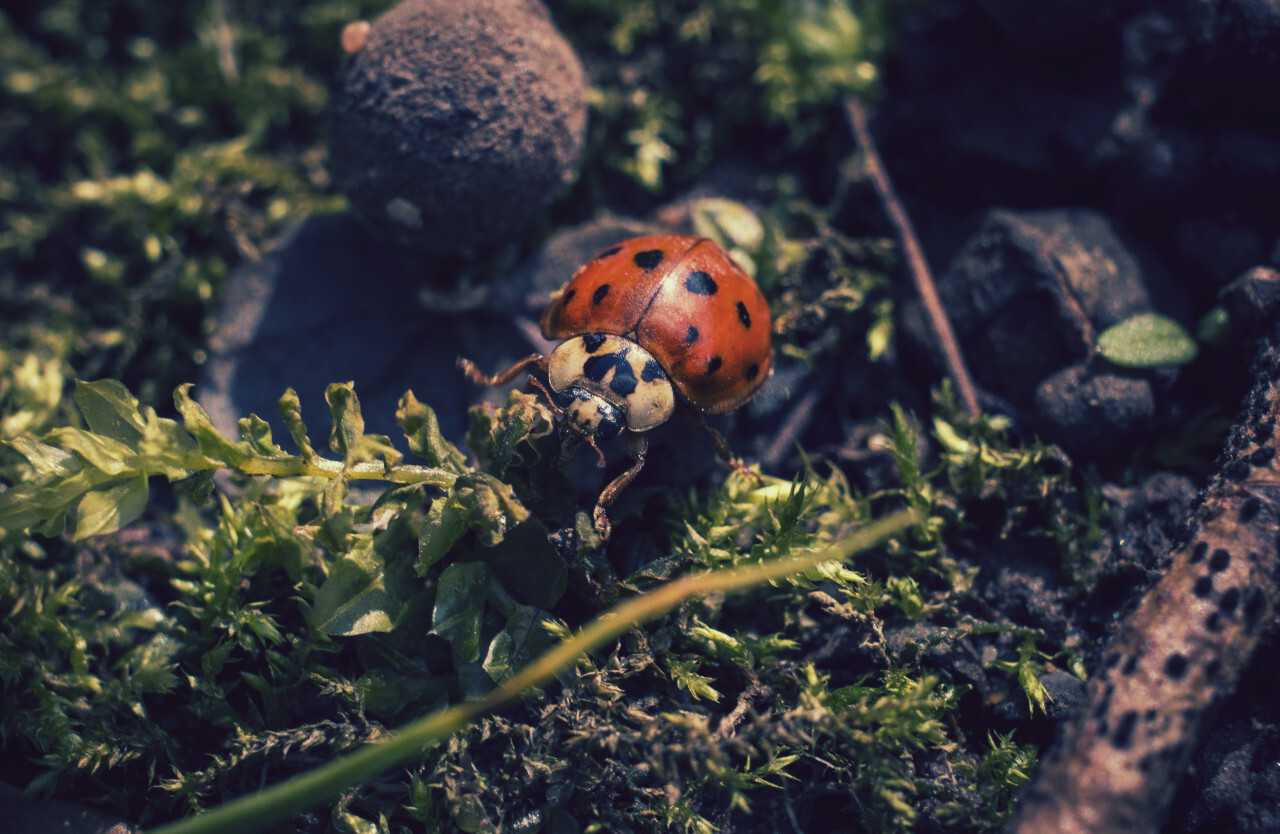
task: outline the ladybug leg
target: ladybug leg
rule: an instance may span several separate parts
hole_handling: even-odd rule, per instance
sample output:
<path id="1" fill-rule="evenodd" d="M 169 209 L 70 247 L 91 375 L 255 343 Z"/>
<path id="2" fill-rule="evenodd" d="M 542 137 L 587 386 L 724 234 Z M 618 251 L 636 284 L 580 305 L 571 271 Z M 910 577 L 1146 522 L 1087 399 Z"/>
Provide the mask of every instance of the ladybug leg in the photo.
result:
<path id="1" fill-rule="evenodd" d="M 762 476 L 753 470 L 740 458 L 733 455 L 727 443 L 719 432 L 708 424 L 702 412 L 686 406 L 679 410 L 680 415 L 696 428 L 705 432 L 710 435 L 716 448 L 718 456 L 728 464 L 734 470 L 754 480 L 758 486 L 764 483 Z"/>
<path id="2" fill-rule="evenodd" d="M 545 356 L 541 354 L 531 354 L 504 370 L 492 375 L 486 375 L 471 361 L 461 357 L 457 359 L 457 367 L 473 382 L 484 387 L 492 387 L 506 384 L 531 365 L 539 363 L 541 367 L 545 366 Z"/>
<path id="3" fill-rule="evenodd" d="M 606 514 L 606 509 L 635 478 L 644 466 L 649 443 L 647 434 L 642 433 L 628 432 L 628 450 L 633 460 L 632 466 L 614 479 L 600 494 L 593 512 L 594 526 L 603 539 L 607 540 L 611 532 L 611 526 Z"/>

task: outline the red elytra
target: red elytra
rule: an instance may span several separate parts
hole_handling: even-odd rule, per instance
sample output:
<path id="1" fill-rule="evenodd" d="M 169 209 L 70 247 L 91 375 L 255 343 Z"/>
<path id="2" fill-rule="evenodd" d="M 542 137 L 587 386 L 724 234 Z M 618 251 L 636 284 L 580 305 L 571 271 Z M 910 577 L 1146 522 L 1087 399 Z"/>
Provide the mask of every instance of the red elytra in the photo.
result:
<path id="1" fill-rule="evenodd" d="M 703 237 L 658 235 L 633 238 L 607 249 L 581 268 L 547 306 L 541 320 L 542 335 L 551 340 L 593 333 L 627 336 L 651 353 L 666 371 L 680 394 L 698 410 L 712 415 L 733 410 L 748 402 L 766 380 L 772 359 L 770 310 L 754 280 L 715 242 Z"/>

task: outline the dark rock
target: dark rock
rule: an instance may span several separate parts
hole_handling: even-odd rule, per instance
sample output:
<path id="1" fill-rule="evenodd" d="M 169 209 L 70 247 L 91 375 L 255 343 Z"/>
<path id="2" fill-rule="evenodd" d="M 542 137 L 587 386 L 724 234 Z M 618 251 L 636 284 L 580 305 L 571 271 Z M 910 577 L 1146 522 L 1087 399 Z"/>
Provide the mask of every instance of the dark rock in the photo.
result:
<path id="1" fill-rule="evenodd" d="M 1020 405 L 1028 403 L 1041 380 L 1064 367 L 1086 359 L 1092 352 L 1097 331 L 1151 307 L 1138 264 L 1100 214 L 1084 208 L 1027 212 L 993 210 L 987 214 L 979 231 L 961 249 L 939 281 L 938 289 L 956 331 L 971 370 L 982 385 Z"/>
<path id="2" fill-rule="evenodd" d="M 1266 266 L 1257 266 L 1248 270 L 1222 289 L 1219 298 L 1230 317 L 1233 325 L 1240 328 L 1246 333 L 1260 333 L 1265 326 L 1275 321 L 1280 310 L 1280 270 Z"/>
<path id="3" fill-rule="evenodd" d="M 1183 80 L 1198 105 L 1209 111 L 1258 118 L 1264 120 L 1280 115 L 1280 98 L 1274 94 L 1280 82 L 1280 4 L 1272 0 L 1221 0 L 1214 2 L 1199 0 L 1182 0 L 1181 7 L 1190 42 Z"/>
<path id="4" fill-rule="evenodd" d="M 1025 52 L 1036 55 L 1077 48 L 1087 45 L 1105 31 L 1130 4 L 1113 0 L 1040 0 L 1034 3 L 1021 0 L 978 0 L 978 4 L 1014 45 Z"/>
<path id="5" fill-rule="evenodd" d="M 1044 687 L 1048 696 L 1045 705 L 1045 718 L 1051 721 L 1057 721 L 1070 715 L 1083 700 L 1086 686 L 1084 681 L 1067 672 L 1059 670 L 1053 670 L 1039 676 L 1038 680 Z M 1023 692 L 1017 692 L 1011 697 L 999 703 L 994 711 L 997 716 L 1007 721 L 1026 722 L 1032 718 L 1030 706 Z"/>
<path id="6" fill-rule="evenodd" d="M 539 0 L 406 0 L 375 20 L 363 48 L 350 58 L 339 80 L 331 115 L 331 163 L 336 182 L 368 222 L 405 243 L 430 251 L 465 251 L 519 234 L 569 180 L 584 140 L 586 121 L 586 80 L 581 64 Z"/>
<path id="7" fill-rule="evenodd" d="M 1130 448 L 1155 414 L 1155 399 L 1149 380 L 1092 371 L 1083 363 L 1066 368 L 1044 380 L 1035 392 L 1035 406 L 1046 433 L 1070 452 L 1088 459 L 1095 459 L 1123 452 Z"/>

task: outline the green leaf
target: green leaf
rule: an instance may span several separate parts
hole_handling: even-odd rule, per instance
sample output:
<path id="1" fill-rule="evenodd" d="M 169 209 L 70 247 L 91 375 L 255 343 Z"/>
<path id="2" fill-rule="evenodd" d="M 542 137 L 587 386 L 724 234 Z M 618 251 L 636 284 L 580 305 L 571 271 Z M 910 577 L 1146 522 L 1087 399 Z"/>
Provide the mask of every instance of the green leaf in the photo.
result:
<path id="1" fill-rule="evenodd" d="M 500 685 L 513 676 L 530 662 L 549 649 L 555 641 L 541 623 L 550 618 L 543 610 L 532 606 L 518 605 L 509 617 L 505 627 L 491 640 L 483 665 L 484 670 Z"/>
<path id="2" fill-rule="evenodd" d="M 137 471 L 136 450 L 125 442 L 118 441 L 109 437 L 72 427 L 62 427 L 53 430 L 46 436 L 46 440 L 67 451 L 75 453 L 85 460 L 91 467 L 109 475 L 122 475 Z M 135 444 L 142 438 L 140 434 L 131 442 Z"/>
<path id="3" fill-rule="evenodd" d="M 74 396 L 76 402 L 91 430 L 95 433 L 128 444 L 136 444 L 144 432 L 144 424 L 138 412 L 138 402 L 123 384 L 113 378 L 91 382 L 77 381 Z"/>
<path id="4" fill-rule="evenodd" d="M 483 557 L 500 583 L 522 602 L 548 610 L 559 600 L 565 591 L 568 572 L 564 558 L 548 539 L 548 531 L 540 521 L 532 518 L 512 528 L 500 543 L 483 551 Z"/>
<path id="5" fill-rule="evenodd" d="M 394 601 L 387 591 L 385 579 L 385 566 L 382 559 L 370 548 L 356 548 L 342 559 L 326 581 L 319 587 L 310 614 L 311 625 L 332 636 L 351 636 L 375 632 L 389 632 L 395 622 Z"/>
<path id="6" fill-rule="evenodd" d="M 480 630 L 485 603 L 485 592 L 489 577 L 489 569 L 485 564 L 477 562 L 452 564 L 445 569 L 439 578 L 431 632 L 445 638 L 461 658 L 467 662 L 474 662 L 479 658 Z"/>
<path id="7" fill-rule="evenodd" d="M 75 529 L 72 539 L 79 541 L 89 537 L 113 532 L 137 519 L 145 509 L 148 497 L 147 479 L 145 475 L 140 475 L 109 487 L 88 492 L 77 506 Z"/>
<path id="8" fill-rule="evenodd" d="M 425 576 L 429 568 L 447 554 L 466 531 L 469 512 L 469 507 L 451 490 L 447 495 L 434 499 L 419 532 L 419 552 L 415 567 L 419 576 Z"/>
<path id="9" fill-rule="evenodd" d="M 289 387 L 278 402 L 277 407 L 278 412 L 288 428 L 292 439 L 302 457 L 309 461 L 315 458 L 316 454 L 308 435 L 307 428 L 301 417 L 300 401 L 297 394 L 293 389 Z"/>
<path id="10" fill-rule="evenodd" d="M 440 430 L 437 416 L 431 408 L 417 400 L 410 390 L 401 398 L 396 414 L 397 423 L 403 431 L 411 452 L 427 461 L 430 465 L 447 469 L 459 474 L 468 470 L 465 455 L 444 438 Z"/>
<path id="11" fill-rule="evenodd" d="M 7 444 L 24 456 L 32 466 L 37 476 L 41 478 L 52 477 L 68 477 L 81 469 L 81 464 L 73 454 L 54 446 L 38 442 L 28 437 L 16 437 Z"/>
<path id="12" fill-rule="evenodd" d="M 1118 366 L 1130 368 L 1147 368 L 1172 365 L 1183 365 L 1192 361 L 1198 353 L 1198 346 L 1189 334 L 1173 319 L 1154 313 L 1143 313 L 1122 321 L 1104 330 L 1097 338 L 1098 350 L 1107 360 Z"/>
<path id="13" fill-rule="evenodd" d="M 470 505 L 469 516 L 469 526 L 475 530 L 480 541 L 485 547 L 492 547 L 501 542 L 508 531 L 529 518 L 529 512 L 515 497 L 511 486 L 486 473 L 474 473 L 460 477 L 455 486 L 455 492 L 462 500 Z"/>
<path id="14" fill-rule="evenodd" d="M 332 383 L 326 388 L 325 397 L 330 409 L 332 427 L 329 441 L 330 449 L 346 459 L 364 434 L 364 423 L 358 399 L 354 391 L 354 382 Z"/>

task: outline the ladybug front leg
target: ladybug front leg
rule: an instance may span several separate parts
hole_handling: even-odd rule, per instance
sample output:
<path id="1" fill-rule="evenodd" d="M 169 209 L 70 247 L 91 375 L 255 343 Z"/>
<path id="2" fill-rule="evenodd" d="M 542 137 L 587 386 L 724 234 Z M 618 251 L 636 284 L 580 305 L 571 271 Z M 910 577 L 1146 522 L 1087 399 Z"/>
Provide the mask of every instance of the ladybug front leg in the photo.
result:
<path id="1" fill-rule="evenodd" d="M 633 460 L 632 466 L 609 483 L 599 496 L 593 514 L 595 528 L 602 538 L 607 540 L 611 532 L 611 526 L 606 514 L 606 509 L 617 497 L 637 476 L 645 464 L 648 447 L 648 435 L 644 433 L 627 432 L 628 451 Z"/>
<path id="2" fill-rule="evenodd" d="M 490 387 L 506 384 L 531 365 L 538 363 L 541 369 L 545 370 L 546 358 L 543 354 L 531 354 L 504 370 L 493 375 L 486 375 L 471 361 L 461 357 L 457 358 L 457 367 L 473 382 L 479 385 Z"/>

